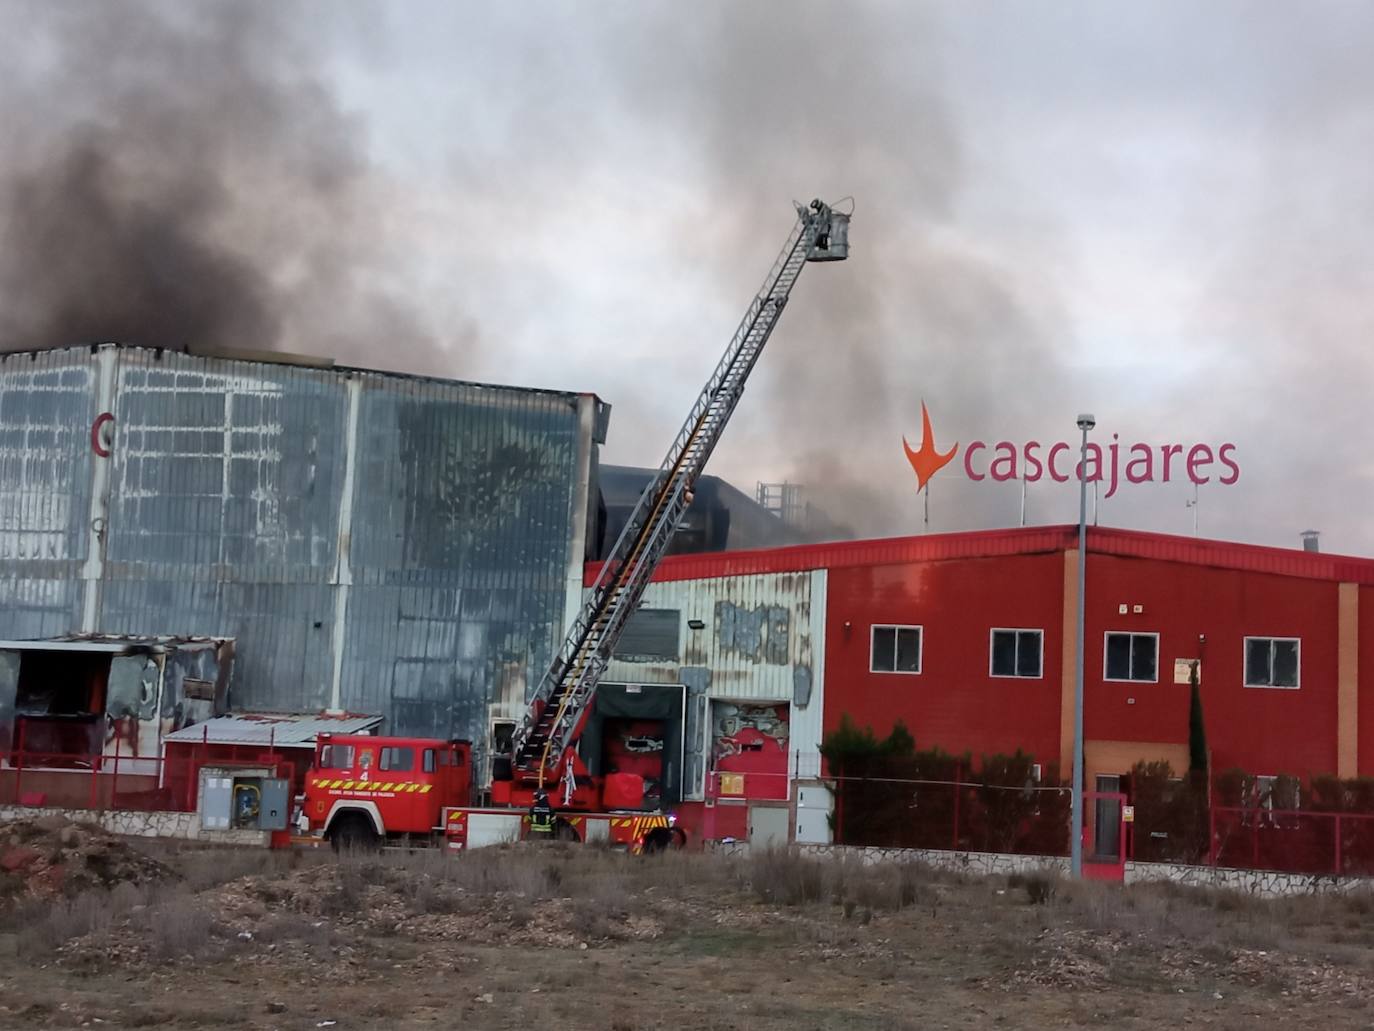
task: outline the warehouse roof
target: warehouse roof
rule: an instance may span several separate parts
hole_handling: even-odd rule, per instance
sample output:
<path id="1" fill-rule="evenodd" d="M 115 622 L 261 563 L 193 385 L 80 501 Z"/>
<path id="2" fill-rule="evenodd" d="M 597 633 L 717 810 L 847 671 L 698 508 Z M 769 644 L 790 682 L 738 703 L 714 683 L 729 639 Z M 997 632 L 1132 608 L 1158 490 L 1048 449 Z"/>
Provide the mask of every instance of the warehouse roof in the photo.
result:
<path id="1" fill-rule="evenodd" d="M 354 734 L 374 731 L 382 722 L 383 716 L 347 713 L 341 714 L 234 713 L 218 717 L 180 729 L 163 737 L 166 743 L 256 745 L 283 747 L 313 747 L 318 734 Z"/>
<path id="2" fill-rule="evenodd" d="M 599 406 L 605 405 L 594 393 L 488 383 L 451 378 L 345 365 L 327 357 L 302 355 L 270 350 L 176 349 L 172 353 L 184 354 L 190 358 L 256 364 L 286 365 L 343 374 L 360 373 L 398 379 L 559 396 L 572 398 L 589 394 L 596 399 Z M 115 341 L 109 341 L 70 346 L 17 351 L 0 351 L 0 363 L 21 361 L 46 354 L 81 351 L 93 352 L 102 348 L 114 348 L 124 351 L 136 351 L 158 356 L 172 349 Z"/>
<path id="3" fill-rule="evenodd" d="M 667 557 L 658 568 L 653 580 L 662 581 L 804 571 L 823 568 L 839 568 L 1061 552 L 1077 548 L 1078 525 L 1072 524 L 851 541 Z M 1158 560 L 1311 579 L 1374 585 L 1374 559 L 1103 527 L 1089 527 L 1088 553 Z M 588 566 L 586 584 L 593 583 L 599 567 Z"/>

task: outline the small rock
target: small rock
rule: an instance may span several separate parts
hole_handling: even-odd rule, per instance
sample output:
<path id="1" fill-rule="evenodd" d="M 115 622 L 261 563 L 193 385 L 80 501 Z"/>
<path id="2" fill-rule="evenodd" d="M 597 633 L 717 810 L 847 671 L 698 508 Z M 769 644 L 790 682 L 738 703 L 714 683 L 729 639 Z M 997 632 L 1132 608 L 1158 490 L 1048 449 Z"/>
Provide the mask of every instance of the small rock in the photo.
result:
<path id="1" fill-rule="evenodd" d="M 476 997 L 475 1001 L 483 1003 L 490 1004 L 494 1002 L 494 997 L 493 993 L 485 993 Z"/>
<path id="2" fill-rule="evenodd" d="M 273 1014 L 278 1014 L 286 1012 L 287 1006 L 283 1003 L 275 1001 L 269 1001 L 266 1005 L 266 1012 Z"/>
<path id="3" fill-rule="evenodd" d="M 253 940 L 253 936 L 252 932 L 246 930 L 239 932 L 237 938 L 241 941 L 248 942 Z"/>
<path id="4" fill-rule="evenodd" d="M 588 950 L 589 946 L 587 942 L 584 941 L 579 944 L 579 950 Z"/>

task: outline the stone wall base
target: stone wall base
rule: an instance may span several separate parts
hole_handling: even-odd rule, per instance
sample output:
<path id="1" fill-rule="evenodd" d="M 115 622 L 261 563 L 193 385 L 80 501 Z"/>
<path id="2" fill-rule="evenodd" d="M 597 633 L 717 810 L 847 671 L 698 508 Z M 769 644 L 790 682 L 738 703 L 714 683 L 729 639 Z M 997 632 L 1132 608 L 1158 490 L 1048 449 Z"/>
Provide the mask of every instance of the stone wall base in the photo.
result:
<path id="1" fill-rule="evenodd" d="M 1374 892 L 1374 880 L 1366 878 L 1295 874 L 1270 871 L 1230 869 L 1155 863 L 1126 862 L 1124 875 L 1126 884 L 1166 881 L 1183 885 L 1224 889 L 1262 897 L 1271 897 L 1323 893 Z M 1033 856 L 972 852 L 801 844 L 793 846 L 799 852 L 821 858 L 855 858 L 865 863 L 896 862 L 918 862 L 939 869 L 982 875 L 1007 875 L 1051 870 L 1067 877 L 1070 866 L 1067 857 Z M 747 842 L 714 843 L 711 850 L 720 854 L 743 855 L 750 851 Z"/>
<path id="2" fill-rule="evenodd" d="M 199 813 L 118 811 L 114 810 L 80 810 L 10 805 L 0 805 L 0 823 L 38 818 L 44 816 L 58 816 L 72 821 L 93 824 L 112 834 L 134 837 L 159 837 L 231 845 L 269 847 L 271 832 L 242 830 L 206 830 L 201 827 Z"/>
<path id="3" fill-rule="evenodd" d="M 1126 862 L 1125 879 L 1127 884 L 1154 881 L 1167 881 L 1184 885 L 1227 889 L 1258 896 L 1271 897 L 1323 893 L 1368 892 L 1374 885 L 1366 878 L 1295 874 L 1270 871 L 1217 868 L 1158 863 Z"/>

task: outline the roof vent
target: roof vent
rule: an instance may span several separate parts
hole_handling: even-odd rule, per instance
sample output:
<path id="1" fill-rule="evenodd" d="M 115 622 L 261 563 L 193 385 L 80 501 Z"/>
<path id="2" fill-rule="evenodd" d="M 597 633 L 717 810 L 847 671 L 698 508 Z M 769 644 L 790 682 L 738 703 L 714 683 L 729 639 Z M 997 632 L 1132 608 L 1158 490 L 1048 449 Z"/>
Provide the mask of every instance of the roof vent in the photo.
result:
<path id="1" fill-rule="evenodd" d="M 1311 552 L 1315 553 L 1319 551 L 1319 531 L 1310 529 L 1301 532 L 1302 548 L 1305 552 Z"/>

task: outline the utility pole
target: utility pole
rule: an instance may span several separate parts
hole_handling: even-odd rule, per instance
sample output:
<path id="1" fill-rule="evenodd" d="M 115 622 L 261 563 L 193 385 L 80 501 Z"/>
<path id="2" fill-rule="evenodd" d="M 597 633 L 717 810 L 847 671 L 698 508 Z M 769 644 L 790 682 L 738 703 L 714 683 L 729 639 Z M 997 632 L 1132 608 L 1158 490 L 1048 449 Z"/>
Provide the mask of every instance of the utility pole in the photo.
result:
<path id="1" fill-rule="evenodd" d="M 1072 877 L 1082 877 L 1082 842 L 1084 815 L 1084 670 L 1087 494 L 1086 453 L 1088 431 L 1096 425 L 1092 414 L 1079 414 L 1077 424 L 1082 434 L 1080 465 L 1080 504 L 1078 546 L 1078 573 L 1074 723 L 1071 837 L 1070 848 Z"/>

